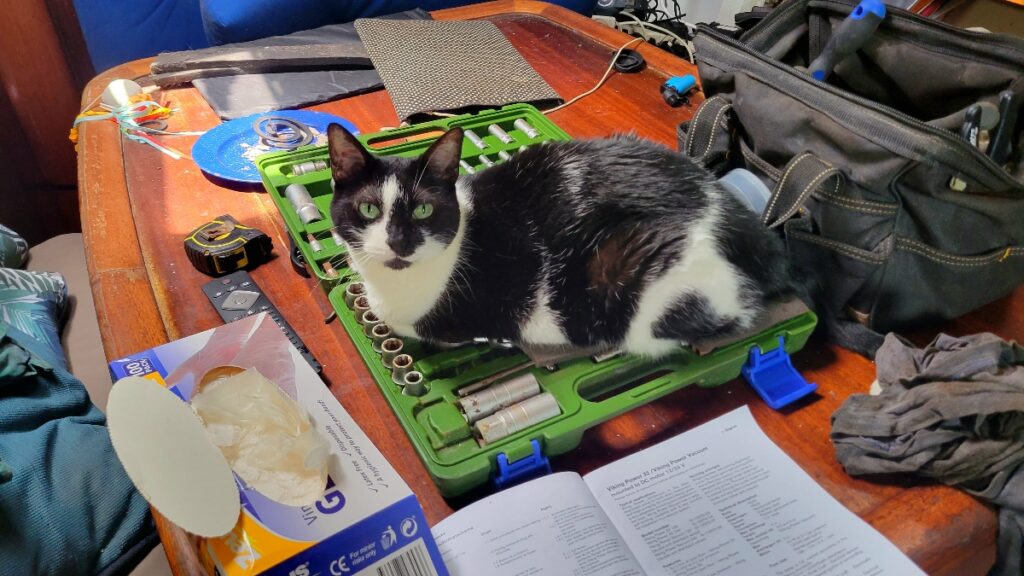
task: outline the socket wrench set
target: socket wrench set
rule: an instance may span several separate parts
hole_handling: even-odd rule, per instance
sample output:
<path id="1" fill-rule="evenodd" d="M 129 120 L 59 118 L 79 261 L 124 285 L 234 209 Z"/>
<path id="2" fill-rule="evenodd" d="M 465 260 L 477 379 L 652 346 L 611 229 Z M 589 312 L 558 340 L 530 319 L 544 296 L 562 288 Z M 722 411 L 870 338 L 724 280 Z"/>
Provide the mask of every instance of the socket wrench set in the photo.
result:
<path id="1" fill-rule="evenodd" d="M 784 356 L 803 347 L 817 321 L 812 312 L 802 311 L 749 338 L 716 348 L 703 355 L 685 346 L 678 353 L 656 361 L 612 353 L 588 353 L 545 360 L 529 356 L 505 342 L 474 341 L 458 346 L 440 347 L 394 335 L 369 307 L 362 282 L 346 262 L 345 250 L 330 221 L 331 179 L 327 147 L 310 147 L 262 156 L 256 161 L 263 179 L 310 271 L 319 279 L 338 317 L 442 494 L 453 497 L 492 480 L 499 488 L 550 469 L 547 457 L 576 448 L 588 428 L 688 385 L 715 386 L 738 377 L 750 357 L 764 353 Z M 532 106 L 519 104 L 358 137 L 372 154 L 417 156 L 448 128 L 458 126 L 464 129 L 462 172 L 475 172 L 506 160 L 522 147 L 553 140 L 569 140 L 569 136 Z"/>

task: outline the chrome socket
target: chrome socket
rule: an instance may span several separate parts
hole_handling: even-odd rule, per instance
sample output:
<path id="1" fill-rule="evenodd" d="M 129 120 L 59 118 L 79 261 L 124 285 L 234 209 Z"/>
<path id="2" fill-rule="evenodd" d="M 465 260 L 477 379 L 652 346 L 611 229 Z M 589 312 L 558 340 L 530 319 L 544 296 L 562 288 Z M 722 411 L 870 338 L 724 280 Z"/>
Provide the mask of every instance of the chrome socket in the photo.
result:
<path id="1" fill-rule="evenodd" d="M 301 184 L 290 184 L 285 189 L 285 196 L 292 205 L 303 224 L 307 224 L 322 219 L 321 213 L 314 203 L 310 194 L 307 188 Z"/>
<path id="2" fill-rule="evenodd" d="M 429 390 L 429 388 L 424 377 L 420 372 L 414 370 L 407 372 L 404 376 L 404 385 L 403 394 L 416 397 L 425 395 Z"/>
<path id="3" fill-rule="evenodd" d="M 364 295 L 356 297 L 353 303 L 353 309 L 357 323 L 362 324 L 363 314 L 370 310 L 368 298 Z"/>
<path id="4" fill-rule="evenodd" d="M 375 312 L 368 310 L 363 313 L 362 318 L 363 333 L 367 338 L 372 338 L 372 331 L 375 326 L 382 322 Z"/>
<path id="5" fill-rule="evenodd" d="M 354 303 L 357 298 L 365 295 L 365 287 L 363 283 L 359 282 L 353 282 L 346 287 L 344 297 L 344 302 L 349 309 L 354 309 Z"/>
<path id="6" fill-rule="evenodd" d="M 476 170 L 469 163 L 464 160 L 460 160 L 459 164 L 462 168 L 467 174 L 475 174 Z"/>
<path id="7" fill-rule="evenodd" d="M 507 144 L 511 144 L 515 142 L 514 138 L 505 131 L 497 124 L 492 124 L 488 126 L 488 131 L 494 136 L 499 139 L 502 143 Z"/>
<path id="8" fill-rule="evenodd" d="M 473 423 L 502 409 L 541 393 L 540 384 L 532 372 L 527 371 L 501 383 L 492 385 L 483 390 L 457 400 L 456 403 L 469 423 Z"/>
<path id="9" fill-rule="evenodd" d="M 518 129 L 524 133 L 529 138 L 533 139 L 539 137 L 539 131 L 531 125 L 524 119 L 520 118 L 521 119 L 516 119 L 513 123 L 514 127 Z"/>
<path id="10" fill-rule="evenodd" d="M 392 333 L 390 327 L 381 322 L 371 327 L 372 349 L 378 353 L 382 353 L 382 343 L 391 337 Z"/>
<path id="11" fill-rule="evenodd" d="M 561 414 L 560 408 L 554 396 L 548 392 L 544 392 L 501 410 L 474 423 L 474 429 L 481 445 L 486 445 L 492 443 L 533 425 L 555 417 Z"/>
<path id="12" fill-rule="evenodd" d="M 486 150 L 488 146 L 484 140 L 477 135 L 474 131 L 470 129 L 466 129 L 464 132 L 464 136 L 472 142 L 478 149 L 482 150 Z"/>
<path id="13" fill-rule="evenodd" d="M 392 378 L 394 383 L 400 386 L 405 386 L 405 376 L 412 370 L 413 358 L 407 354 L 399 354 L 393 357 L 390 367 L 392 368 Z"/>
<path id="14" fill-rule="evenodd" d="M 393 361 L 397 356 L 402 355 L 404 344 L 401 339 L 392 337 L 386 339 L 381 342 L 381 353 L 382 363 L 389 368 L 394 368 Z"/>
<path id="15" fill-rule="evenodd" d="M 298 176 L 328 169 L 328 163 L 323 160 L 315 160 L 291 165 L 291 172 L 292 176 Z"/>

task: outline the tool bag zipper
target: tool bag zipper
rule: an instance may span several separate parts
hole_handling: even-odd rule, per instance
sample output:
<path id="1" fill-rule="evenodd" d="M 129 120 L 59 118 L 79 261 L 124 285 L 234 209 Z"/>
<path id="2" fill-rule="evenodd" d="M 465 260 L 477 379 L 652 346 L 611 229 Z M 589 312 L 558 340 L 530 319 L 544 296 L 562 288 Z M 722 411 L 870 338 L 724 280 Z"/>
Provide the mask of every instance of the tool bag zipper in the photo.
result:
<path id="1" fill-rule="evenodd" d="M 698 31 L 726 49 L 726 54 L 717 54 L 706 46 L 698 49 L 698 60 L 703 58 L 713 63 L 716 57 L 723 56 L 765 64 L 784 74 L 789 83 L 780 82 L 778 77 L 758 79 L 787 93 L 830 117 L 837 122 L 876 141 L 902 150 L 909 155 L 921 157 L 943 153 L 941 159 L 961 173 L 969 175 L 988 187 L 996 189 L 1008 186 L 1019 189 L 1024 184 L 1012 177 L 978 149 L 948 131 L 935 127 L 895 109 L 837 88 L 825 82 L 818 81 L 788 65 L 770 58 L 741 42 L 719 33 L 705 24 L 698 24 Z M 894 137 L 890 126 L 881 126 L 876 122 L 867 121 L 856 107 L 872 112 L 886 122 L 895 122 L 907 132 L 903 137 Z M 823 91 L 855 106 L 835 106 L 823 101 L 815 91 Z M 935 147 L 929 137 L 938 138 L 943 146 Z M 991 180 L 978 176 L 989 176 Z"/>

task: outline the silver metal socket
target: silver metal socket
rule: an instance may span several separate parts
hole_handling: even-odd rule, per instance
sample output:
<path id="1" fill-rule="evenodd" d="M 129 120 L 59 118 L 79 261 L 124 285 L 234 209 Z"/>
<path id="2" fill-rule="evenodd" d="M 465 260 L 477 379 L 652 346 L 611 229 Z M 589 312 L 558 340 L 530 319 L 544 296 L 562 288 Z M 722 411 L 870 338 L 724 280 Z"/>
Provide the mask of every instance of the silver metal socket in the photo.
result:
<path id="1" fill-rule="evenodd" d="M 510 144 L 515 142 L 515 139 L 496 124 L 492 124 L 488 126 L 488 131 L 502 142 L 506 144 Z"/>
<path id="2" fill-rule="evenodd" d="M 403 394 L 416 397 L 425 395 L 429 390 L 426 380 L 420 372 L 414 370 L 406 373 L 403 378 L 404 384 Z"/>
<path id="3" fill-rule="evenodd" d="M 476 170 L 469 163 L 464 160 L 460 160 L 459 164 L 467 174 L 475 174 Z"/>
<path id="4" fill-rule="evenodd" d="M 553 395 L 548 392 L 544 392 L 501 410 L 474 423 L 474 429 L 482 445 L 489 444 L 515 433 L 528 427 L 559 415 L 561 411 L 557 401 Z"/>
<path id="5" fill-rule="evenodd" d="M 407 373 L 411 371 L 413 363 L 413 358 L 407 354 L 399 354 L 393 357 L 391 364 L 393 382 L 400 386 L 405 386 L 405 377 Z"/>
<path id="6" fill-rule="evenodd" d="M 324 249 L 317 238 L 311 233 L 307 233 L 307 239 L 311 248 L 315 252 L 320 252 Z"/>
<path id="7" fill-rule="evenodd" d="M 488 146 L 485 141 L 476 134 L 473 130 L 469 129 L 464 129 L 464 136 L 472 142 L 478 149 L 482 150 L 486 150 Z"/>
<path id="8" fill-rule="evenodd" d="M 503 150 L 498 152 L 498 157 L 505 161 L 511 160 L 511 155 L 506 151 Z"/>
<path id="9" fill-rule="evenodd" d="M 345 290 L 344 299 L 346 305 L 349 309 L 353 309 L 355 300 L 359 297 L 365 295 L 365 285 L 360 282 L 354 282 L 347 285 Z"/>
<path id="10" fill-rule="evenodd" d="M 323 160 L 314 160 L 291 165 L 291 172 L 292 176 L 297 176 L 328 169 L 328 163 Z"/>
<path id="11" fill-rule="evenodd" d="M 362 316 L 362 321 L 363 331 L 365 336 L 372 339 L 372 329 L 381 322 L 381 321 L 377 314 L 371 310 L 366 310 Z"/>
<path id="12" fill-rule="evenodd" d="M 387 339 L 391 338 L 392 334 L 390 327 L 381 322 L 375 325 L 374 325 L 371 331 L 372 345 L 373 350 L 378 353 L 382 353 L 382 343 Z"/>
<path id="13" fill-rule="evenodd" d="M 381 344 L 381 353 L 382 363 L 389 368 L 393 368 L 393 361 L 397 356 L 402 355 L 404 344 L 402 340 L 398 338 L 391 337 L 383 340 Z"/>
<path id="14" fill-rule="evenodd" d="M 541 392 L 540 383 L 532 372 L 527 371 L 503 382 L 495 384 L 485 389 L 455 401 L 466 418 L 467 422 L 473 423 L 502 409 L 522 401 Z"/>
<path id="15" fill-rule="evenodd" d="M 285 195 L 293 206 L 304 225 L 322 219 L 322 215 L 314 203 L 310 194 L 306 187 L 301 184 L 289 184 L 285 189 Z"/>
<path id="16" fill-rule="evenodd" d="M 342 246 L 344 243 L 344 239 L 341 235 L 337 228 L 331 228 L 330 231 L 331 236 L 337 246 Z"/>
<path id="17" fill-rule="evenodd" d="M 484 155 L 479 155 L 478 157 L 481 163 L 488 167 L 493 167 L 495 164 L 488 156 Z"/>
<path id="18" fill-rule="evenodd" d="M 514 127 L 523 132 L 528 137 L 532 139 L 539 137 L 539 131 L 538 131 L 524 119 L 520 118 L 521 119 L 516 119 L 513 123 Z"/>
<path id="19" fill-rule="evenodd" d="M 362 317 L 365 312 L 370 310 L 369 302 L 367 296 L 362 295 L 357 297 L 356 297 L 353 303 L 353 309 L 357 323 L 362 324 Z"/>

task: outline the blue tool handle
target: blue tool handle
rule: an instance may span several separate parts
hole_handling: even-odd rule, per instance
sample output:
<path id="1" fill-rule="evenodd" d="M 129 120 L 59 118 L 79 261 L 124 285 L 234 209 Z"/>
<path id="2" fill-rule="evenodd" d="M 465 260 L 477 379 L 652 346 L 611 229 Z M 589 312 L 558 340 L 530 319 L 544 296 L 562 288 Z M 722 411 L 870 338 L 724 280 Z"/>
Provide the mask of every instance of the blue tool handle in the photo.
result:
<path id="1" fill-rule="evenodd" d="M 880 0 L 863 0 L 839 26 L 830 39 L 824 49 L 808 68 L 809 73 L 816 79 L 825 80 L 837 64 L 863 46 L 875 31 L 885 16 L 886 10 L 884 2 Z"/>
<path id="2" fill-rule="evenodd" d="M 669 87 L 675 90 L 680 94 L 685 94 L 696 85 L 696 78 L 692 75 L 688 74 L 683 76 L 675 76 L 670 78 L 665 82 L 664 86 Z"/>

